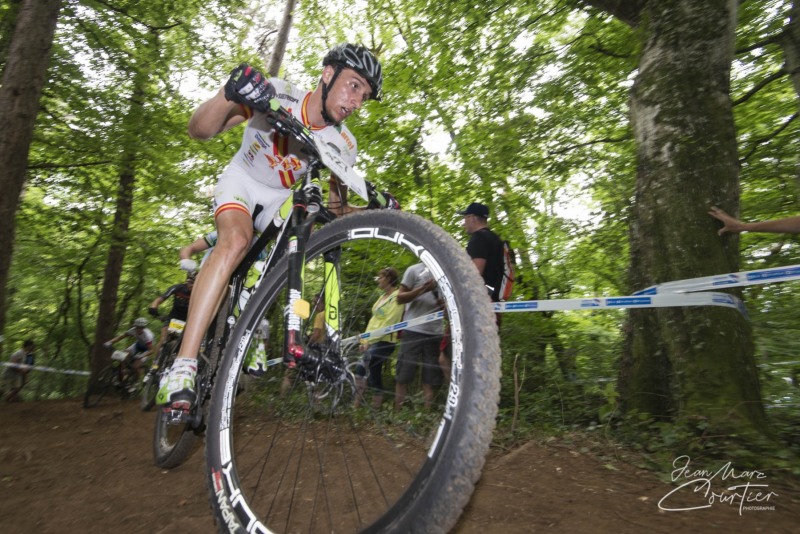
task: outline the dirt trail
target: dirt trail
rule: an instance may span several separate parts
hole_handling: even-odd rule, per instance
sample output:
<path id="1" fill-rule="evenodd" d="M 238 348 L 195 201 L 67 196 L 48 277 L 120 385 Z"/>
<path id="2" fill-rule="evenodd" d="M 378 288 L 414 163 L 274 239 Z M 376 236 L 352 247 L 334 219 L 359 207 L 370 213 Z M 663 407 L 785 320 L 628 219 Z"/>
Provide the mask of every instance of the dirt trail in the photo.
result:
<path id="1" fill-rule="evenodd" d="M 12 533 L 148 533 L 215 532 L 204 483 L 202 450 L 197 450 L 186 464 L 169 472 L 153 467 L 151 454 L 153 414 L 142 413 L 134 401 L 85 411 L 79 401 L 43 401 L 0 405 L 0 531 Z M 740 516 L 738 505 L 717 503 L 706 509 L 678 512 L 659 511 L 658 503 L 673 487 L 652 474 L 621 462 L 611 463 L 555 442 L 546 446 L 531 442 L 507 454 L 492 453 L 473 499 L 455 530 L 457 534 L 546 532 L 635 534 L 648 533 L 797 533 L 800 529 L 800 489 L 773 483 L 767 471 L 766 478 L 752 483 L 766 483 L 774 494 L 763 504 L 775 508 L 767 511 L 743 510 Z M 684 507 L 705 505 L 700 496 L 685 492 L 671 502 Z M 722 484 L 712 480 L 712 491 L 723 491 Z M 695 466 L 711 470 L 715 466 Z"/>

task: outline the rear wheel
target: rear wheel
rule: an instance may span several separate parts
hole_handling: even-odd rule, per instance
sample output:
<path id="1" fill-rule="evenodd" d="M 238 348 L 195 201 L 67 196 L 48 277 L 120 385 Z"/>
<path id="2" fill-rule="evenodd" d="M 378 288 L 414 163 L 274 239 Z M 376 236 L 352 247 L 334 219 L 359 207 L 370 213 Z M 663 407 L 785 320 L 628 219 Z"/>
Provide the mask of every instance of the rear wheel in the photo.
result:
<path id="1" fill-rule="evenodd" d="M 226 307 L 222 305 L 208 330 L 199 355 L 196 384 L 197 400 L 188 415 L 185 422 L 175 423 L 168 407 L 160 406 L 154 433 L 154 459 L 157 466 L 164 468 L 174 468 L 183 463 L 193 451 L 198 440 L 205 432 L 205 413 L 216 373 L 217 364 L 226 328 Z M 164 373 L 168 372 L 179 351 L 182 336 L 175 340 L 172 350 L 166 354 L 162 368 Z"/>
<path id="2" fill-rule="evenodd" d="M 154 406 L 161 379 L 161 378 L 170 367 L 164 364 L 167 354 L 174 354 L 175 347 L 177 342 L 173 339 L 165 343 L 157 356 L 156 365 L 146 370 L 141 399 L 141 409 L 144 411 L 150 411 Z"/>
<path id="3" fill-rule="evenodd" d="M 283 258 L 261 283 L 236 326 L 221 363 L 209 413 L 206 453 L 211 501 L 221 531 L 292 532 L 447 532 L 459 517 L 480 475 L 493 431 L 499 395 L 499 342 L 491 303 L 475 267 L 461 247 L 440 228 L 416 216 L 403 212 L 369 211 L 346 216 L 314 232 L 308 246 L 304 271 L 305 297 L 308 301 L 324 287 L 326 277 L 337 276 L 340 299 L 338 310 L 339 331 L 331 332 L 322 345 L 306 345 L 307 362 L 290 371 L 281 363 L 273 366 L 259 379 L 240 374 L 243 359 L 258 341 L 251 336 L 264 317 L 272 324 L 270 344 L 276 357 L 283 344 L 283 314 L 286 303 L 287 259 Z M 423 408 L 422 393 L 411 391 L 412 409 L 392 412 L 393 374 L 387 370 L 382 396 L 390 401 L 376 409 L 369 398 L 354 402 L 358 391 L 352 371 L 361 357 L 357 335 L 363 332 L 378 294 L 374 278 L 380 268 L 391 266 L 400 272 L 421 261 L 434 276 L 452 335 L 452 362 L 448 385 L 438 389 L 431 408 Z M 324 268 L 325 257 L 336 262 L 337 269 Z M 396 351 L 384 367 L 393 368 Z M 304 325 L 310 330 L 313 316 Z"/>
<path id="4" fill-rule="evenodd" d="M 87 388 L 83 403 L 85 408 L 89 408 L 97 406 L 113 386 L 114 381 L 117 376 L 117 370 L 111 366 L 107 366 L 99 373 L 94 384 L 90 384 Z"/>
<path id="5" fill-rule="evenodd" d="M 155 422 L 153 448 L 154 461 L 157 466 L 163 468 L 174 468 L 183 463 L 194 449 L 198 439 L 198 434 L 195 430 L 195 425 L 191 422 L 176 423 L 171 420 L 171 413 L 168 407 L 159 406 Z M 154 399 L 157 392 L 161 376 L 169 371 L 178 352 L 180 339 L 163 348 L 163 362 L 156 377 Z M 197 410 L 196 405 L 193 411 Z"/>

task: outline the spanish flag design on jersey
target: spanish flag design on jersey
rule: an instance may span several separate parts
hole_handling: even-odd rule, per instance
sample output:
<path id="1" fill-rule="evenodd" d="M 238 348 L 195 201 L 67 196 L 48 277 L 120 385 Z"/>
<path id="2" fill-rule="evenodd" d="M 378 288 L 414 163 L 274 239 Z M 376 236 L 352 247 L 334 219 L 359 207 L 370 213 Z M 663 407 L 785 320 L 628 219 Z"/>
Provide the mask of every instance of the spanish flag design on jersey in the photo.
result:
<path id="1" fill-rule="evenodd" d="M 257 182 L 272 188 L 285 191 L 299 181 L 307 169 L 308 158 L 297 140 L 279 135 L 269 122 L 264 114 L 256 112 L 245 106 L 240 114 L 246 118 L 242 141 L 238 153 L 223 172 L 224 176 L 245 176 Z M 357 148 L 356 140 L 344 125 L 334 126 L 318 126 L 310 120 L 310 106 L 313 93 L 293 86 L 278 78 L 269 79 L 276 89 L 276 98 L 282 106 L 311 130 L 318 141 L 334 146 L 346 164 L 351 166 L 355 163 Z"/>
<path id="2" fill-rule="evenodd" d="M 290 188 L 297 180 L 296 172 L 302 168 L 302 164 L 295 155 L 291 155 L 289 143 L 289 139 L 275 131 L 272 136 L 272 155 L 265 154 L 271 168 L 278 170 L 281 182 L 284 188 Z M 301 119 L 304 125 L 314 131 L 320 130 L 324 128 L 313 126 L 308 116 L 307 108 L 311 93 L 308 92 L 302 102 L 301 109 Z M 286 109 L 292 114 L 292 108 Z"/>

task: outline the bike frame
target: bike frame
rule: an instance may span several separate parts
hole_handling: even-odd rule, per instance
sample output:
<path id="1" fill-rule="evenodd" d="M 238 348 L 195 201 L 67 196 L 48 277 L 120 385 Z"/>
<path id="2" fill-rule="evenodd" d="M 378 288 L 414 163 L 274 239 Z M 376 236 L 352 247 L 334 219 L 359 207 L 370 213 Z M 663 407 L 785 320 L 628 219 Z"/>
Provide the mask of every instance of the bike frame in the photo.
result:
<path id="1" fill-rule="evenodd" d="M 255 242 L 232 276 L 227 304 L 228 313 L 226 330 L 222 344 L 224 346 L 231 328 L 235 322 L 233 312 L 249 270 L 274 236 L 275 243 L 262 269 L 256 285 L 266 276 L 283 256 L 288 253 L 288 287 L 284 328 L 284 361 L 290 368 L 305 355 L 305 342 L 302 331 L 302 323 L 309 318 L 312 307 L 304 295 L 304 270 L 306 246 L 315 225 L 328 223 L 336 218 L 332 212 L 323 206 L 319 175 L 321 164 L 315 157 L 309 164 L 309 169 L 291 196 L 291 210 L 277 233 L 265 231 Z M 325 305 L 324 314 L 327 332 L 332 343 L 338 343 L 334 334 L 338 329 L 339 286 L 335 258 L 326 258 L 325 269 Z"/>

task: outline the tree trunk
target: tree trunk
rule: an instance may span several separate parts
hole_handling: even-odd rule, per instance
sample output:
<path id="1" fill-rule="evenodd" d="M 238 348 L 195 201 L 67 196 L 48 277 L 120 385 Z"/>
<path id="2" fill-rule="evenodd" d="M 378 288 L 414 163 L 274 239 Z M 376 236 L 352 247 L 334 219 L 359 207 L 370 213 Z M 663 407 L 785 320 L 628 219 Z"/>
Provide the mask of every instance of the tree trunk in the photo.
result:
<path id="1" fill-rule="evenodd" d="M 61 0 L 25 0 L 19 7 L 14 32 L 10 42 L 0 89 L 0 190 L 0 282 L 0 333 L 4 331 L 6 311 L 7 284 L 15 237 L 15 218 L 27 170 L 28 154 L 51 49 L 57 20 L 61 5 Z"/>
<path id="2" fill-rule="evenodd" d="M 632 289 L 640 289 L 655 283 L 738 271 L 738 238 L 719 238 L 707 208 L 715 204 L 735 213 L 738 205 L 738 170 L 736 140 L 729 91 L 729 82 L 737 9 L 737 0 L 667 0 L 647 3 L 640 17 L 643 50 L 631 98 L 631 120 L 637 143 L 637 180 L 630 233 Z M 620 396 L 624 410 L 714 430 L 718 434 L 760 434 L 767 430 L 760 393 L 750 325 L 739 313 L 729 309 L 687 307 L 631 311 L 620 376 Z"/>
<path id="3" fill-rule="evenodd" d="M 791 78 L 796 94 L 800 96 L 800 4 L 800 0 L 795 0 L 792 5 L 789 14 L 789 21 L 780 40 L 785 60 L 785 67 Z"/>
<path id="4" fill-rule="evenodd" d="M 128 233 L 133 201 L 137 160 L 139 156 L 139 146 L 136 140 L 141 131 L 146 93 L 145 88 L 149 74 L 139 70 L 134 80 L 134 89 L 130 101 L 130 105 L 122 125 L 128 140 L 121 158 L 114 224 L 111 233 L 111 241 L 106 264 L 91 355 L 92 380 L 108 362 L 108 350 L 103 347 L 103 343 L 114 337 L 118 319 L 116 311 L 119 285 L 126 251 L 129 239 Z"/>
<path id="5" fill-rule="evenodd" d="M 296 4 L 296 0 L 286 0 L 285 8 L 281 25 L 267 71 L 269 77 L 277 77 L 279 73 L 282 62 L 288 41 L 289 34 L 292 24 L 293 12 Z"/>
<path id="6" fill-rule="evenodd" d="M 631 121 L 637 144 L 637 178 L 630 230 L 631 263 L 629 280 L 633 291 L 656 283 L 738 271 L 738 236 L 720 238 L 707 212 L 710 205 L 718 205 L 732 213 L 738 212 L 738 171 L 736 139 L 729 88 L 738 0 L 668 0 L 654 1 L 584 0 L 588 4 L 608 12 L 636 27 L 643 48 L 631 97 Z M 619 379 L 620 404 L 625 412 L 646 415 L 650 420 L 670 421 L 711 435 L 738 435 L 751 442 L 768 432 L 755 363 L 751 329 L 748 321 L 730 309 L 685 307 L 630 311 L 626 331 L 626 344 L 621 363 Z"/>

